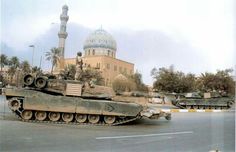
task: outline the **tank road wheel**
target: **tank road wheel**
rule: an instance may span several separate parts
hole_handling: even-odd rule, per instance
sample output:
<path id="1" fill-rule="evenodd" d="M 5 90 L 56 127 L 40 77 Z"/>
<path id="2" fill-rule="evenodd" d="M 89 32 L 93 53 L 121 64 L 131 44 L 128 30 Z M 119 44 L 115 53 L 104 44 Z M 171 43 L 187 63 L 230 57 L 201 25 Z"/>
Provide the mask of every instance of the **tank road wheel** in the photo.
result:
<path id="1" fill-rule="evenodd" d="M 77 122 L 82 123 L 86 122 L 87 118 L 87 115 L 85 114 L 76 114 L 75 118 Z"/>
<path id="2" fill-rule="evenodd" d="M 13 98 L 9 100 L 8 105 L 10 109 L 14 111 L 19 110 L 20 106 L 21 108 L 21 103 L 19 99 L 15 98 Z"/>
<path id="3" fill-rule="evenodd" d="M 74 117 L 72 113 L 63 113 L 62 116 L 63 121 L 69 123 L 67 122 L 71 122 L 72 121 Z"/>
<path id="4" fill-rule="evenodd" d="M 112 124 L 116 121 L 116 117 L 114 116 L 104 116 L 104 120 L 106 124 Z"/>
<path id="5" fill-rule="evenodd" d="M 42 121 L 46 119 L 47 115 L 48 114 L 44 111 L 38 111 L 36 112 L 35 113 L 35 117 L 37 120 Z"/>
<path id="6" fill-rule="evenodd" d="M 33 114 L 34 113 L 30 110 L 25 110 L 21 113 L 21 117 L 26 120 L 28 120 L 32 118 Z"/>
<path id="7" fill-rule="evenodd" d="M 99 122 L 100 118 L 100 116 L 98 115 L 88 115 L 88 119 L 90 123 L 95 124 Z"/>
<path id="8" fill-rule="evenodd" d="M 198 109 L 198 107 L 199 106 L 195 105 L 194 104 L 193 109 Z"/>
<path id="9" fill-rule="evenodd" d="M 45 77 L 37 77 L 35 81 L 35 86 L 40 89 L 42 89 L 42 88 L 46 87 L 47 83 L 47 78 Z"/>
<path id="10" fill-rule="evenodd" d="M 50 112 L 49 115 L 49 119 L 52 121 L 58 121 L 60 118 L 60 113 L 58 112 Z"/>
<path id="11" fill-rule="evenodd" d="M 33 75 L 29 74 L 25 76 L 24 77 L 24 83 L 26 86 L 30 86 L 34 83 L 34 79 Z"/>

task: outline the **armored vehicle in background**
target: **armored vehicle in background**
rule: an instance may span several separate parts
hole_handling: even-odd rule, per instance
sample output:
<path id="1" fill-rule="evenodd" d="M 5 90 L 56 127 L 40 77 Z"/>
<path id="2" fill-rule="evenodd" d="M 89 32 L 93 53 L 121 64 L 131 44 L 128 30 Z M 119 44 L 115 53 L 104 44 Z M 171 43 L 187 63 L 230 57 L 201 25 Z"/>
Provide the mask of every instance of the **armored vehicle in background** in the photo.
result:
<path id="1" fill-rule="evenodd" d="M 172 104 L 182 109 L 228 109 L 233 105 L 234 101 L 234 99 L 230 97 L 226 96 L 221 96 L 219 93 L 215 92 L 211 92 L 202 94 L 197 92 L 192 92 L 194 93 L 181 94 L 183 95 L 176 95 L 178 96 L 177 99 L 173 100 L 172 99 Z"/>
<path id="2" fill-rule="evenodd" d="M 114 93 L 112 89 L 108 87 L 98 86 L 91 84 L 82 84 L 81 82 L 72 80 L 63 80 L 52 78 L 45 76 L 34 76 L 29 74 L 24 77 L 24 88 L 7 88 L 3 89 L 3 93 L 8 101 L 10 109 L 23 121 L 36 122 L 48 122 L 61 123 L 84 124 L 107 125 L 117 125 L 129 122 L 144 117 L 152 119 L 157 119 L 164 116 L 167 120 L 171 120 L 171 114 L 162 111 L 155 108 L 145 106 L 135 103 L 128 102 L 121 100 L 117 100 L 120 98 L 114 98 Z"/>

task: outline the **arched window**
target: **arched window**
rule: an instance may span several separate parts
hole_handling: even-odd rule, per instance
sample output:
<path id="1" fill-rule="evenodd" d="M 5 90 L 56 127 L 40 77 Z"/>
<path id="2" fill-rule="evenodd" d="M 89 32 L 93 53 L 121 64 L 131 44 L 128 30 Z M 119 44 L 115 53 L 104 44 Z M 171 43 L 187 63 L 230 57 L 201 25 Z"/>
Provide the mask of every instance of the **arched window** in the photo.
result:
<path id="1" fill-rule="evenodd" d="M 90 55 L 90 50 L 88 50 L 88 55 Z"/>
<path id="2" fill-rule="evenodd" d="M 95 55 L 95 51 L 94 48 L 92 54 Z"/>
<path id="3" fill-rule="evenodd" d="M 108 50 L 108 56 L 110 56 L 110 50 Z"/>

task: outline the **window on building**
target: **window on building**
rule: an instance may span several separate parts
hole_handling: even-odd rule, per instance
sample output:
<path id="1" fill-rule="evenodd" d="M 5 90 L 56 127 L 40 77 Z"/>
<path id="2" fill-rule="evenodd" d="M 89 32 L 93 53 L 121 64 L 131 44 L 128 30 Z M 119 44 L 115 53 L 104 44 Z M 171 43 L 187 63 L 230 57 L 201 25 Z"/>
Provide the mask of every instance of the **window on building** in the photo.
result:
<path id="1" fill-rule="evenodd" d="M 121 74 L 122 70 L 122 67 L 119 67 L 119 71 Z"/>
<path id="2" fill-rule="evenodd" d="M 97 63 L 97 64 L 96 68 L 100 69 L 100 63 Z"/>
<path id="3" fill-rule="evenodd" d="M 106 82 L 106 86 L 110 85 L 109 84 L 109 79 L 107 79 Z"/>
<path id="4" fill-rule="evenodd" d="M 133 73 L 131 69 L 130 72 L 131 75 Z"/>
<path id="5" fill-rule="evenodd" d="M 114 71 L 117 71 L 117 66 L 115 64 L 114 69 Z"/>
<path id="6" fill-rule="evenodd" d="M 90 50 L 88 50 L 88 55 L 90 55 Z"/>
<path id="7" fill-rule="evenodd" d="M 124 68 L 124 73 L 127 74 L 127 70 L 128 69 Z"/>
<path id="8" fill-rule="evenodd" d="M 110 69 L 110 64 L 107 64 L 107 69 Z"/>
<path id="9" fill-rule="evenodd" d="M 95 55 L 95 50 L 93 49 L 92 55 Z"/>
<path id="10" fill-rule="evenodd" d="M 111 56 L 114 57 L 113 51 Z"/>
<path id="11" fill-rule="evenodd" d="M 108 50 L 108 56 L 110 56 L 110 50 Z"/>

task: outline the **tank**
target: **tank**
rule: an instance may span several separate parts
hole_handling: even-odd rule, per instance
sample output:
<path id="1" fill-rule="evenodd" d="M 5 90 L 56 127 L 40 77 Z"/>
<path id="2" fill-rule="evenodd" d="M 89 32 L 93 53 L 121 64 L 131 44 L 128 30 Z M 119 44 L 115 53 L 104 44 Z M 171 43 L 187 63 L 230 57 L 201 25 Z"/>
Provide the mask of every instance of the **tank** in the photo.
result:
<path id="1" fill-rule="evenodd" d="M 108 87 L 98 86 L 86 83 L 84 84 L 78 81 L 68 80 L 63 80 L 52 78 L 45 76 L 34 76 L 29 74 L 24 77 L 24 87 L 20 88 L 4 88 L 3 93 L 8 101 L 9 108 L 23 121 L 32 122 L 45 122 L 60 123 L 81 124 L 104 125 L 117 125 L 122 124 L 145 117 L 151 119 L 157 119 L 164 116 L 167 120 L 171 120 L 171 114 L 152 107 L 145 106 L 135 103 L 119 100 L 119 98 L 115 98 L 113 90 Z"/>
<path id="2" fill-rule="evenodd" d="M 200 94 L 202 93 L 197 92 L 194 92 L 190 93 L 176 95 L 178 99 L 172 100 L 172 104 L 182 109 L 228 109 L 233 105 L 234 101 L 234 99 L 225 95 L 223 96 L 216 92 L 211 92 Z"/>

